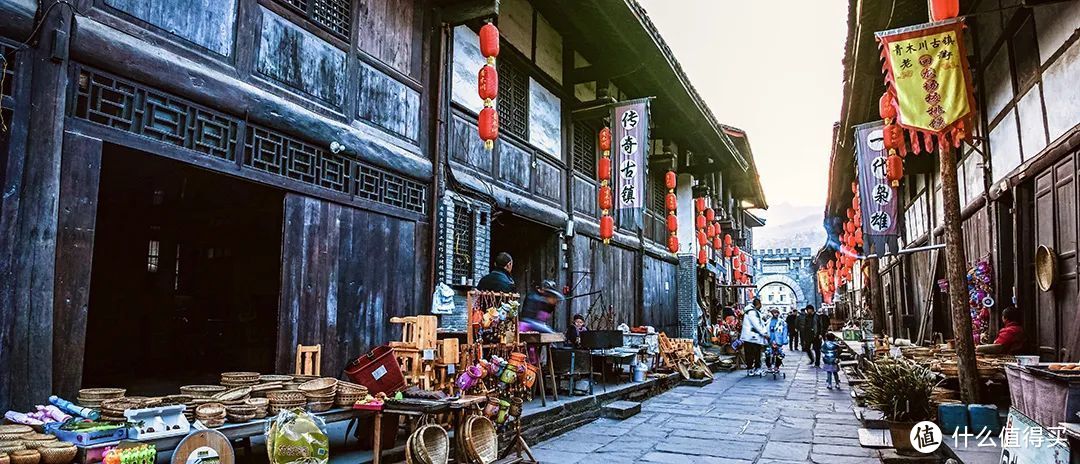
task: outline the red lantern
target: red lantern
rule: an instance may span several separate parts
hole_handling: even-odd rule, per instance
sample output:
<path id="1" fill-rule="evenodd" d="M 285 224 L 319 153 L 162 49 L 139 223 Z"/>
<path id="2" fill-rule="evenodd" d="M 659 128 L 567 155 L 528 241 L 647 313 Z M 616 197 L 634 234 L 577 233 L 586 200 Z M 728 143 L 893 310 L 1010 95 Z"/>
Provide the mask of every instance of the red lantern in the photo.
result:
<path id="1" fill-rule="evenodd" d="M 665 206 L 668 211 L 674 212 L 677 208 L 677 197 L 675 193 L 668 193 L 665 198 Z"/>
<path id="2" fill-rule="evenodd" d="M 888 123 L 896 119 L 897 111 L 892 102 L 892 96 L 888 91 L 879 98 L 879 116 Z"/>
<path id="3" fill-rule="evenodd" d="M 705 198 L 703 197 L 698 197 L 700 198 L 695 198 L 695 207 L 697 212 L 704 212 L 705 208 Z"/>
<path id="4" fill-rule="evenodd" d="M 673 171 L 668 171 L 665 175 L 665 185 L 667 189 L 672 190 L 676 189 L 677 181 L 677 174 Z"/>
<path id="5" fill-rule="evenodd" d="M 859 197 L 857 196 L 855 197 L 853 197 L 851 204 L 852 204 L 852 208 L 857 208 L 859 203 Z"/>
<path id="6" fill-rule="evenodd" d="M 599 188 L 598 201 L 598 205 L 601 210 L 608 210 L 612 209 L 613 203 L 612 192 L 611 187 L 606 185 Z"/>
<path id="7" fill-rule="evenodd" d="M 888 180 L 890 181 L 892 186 L 895 187 L 899 185 L 899 181 L 903 178 L 903 158 L 892 152 L 887 158 L 886 172 Z"/>
<path id="8" fill-rule="evenodd" d="M 855 215 L 855 212 L 853 208 L 849 208 L 846 210 L 846 214 L 848 218 L 849 219 L 853 219 Z"/>
<path id="9" fill-rule="evenodd" d="M 831 260 L 827 262 L 826 269 L 828 270 L 832 270 L 835 266 L 835 261 Z"/>
<path id="10" fill-rule="evenodd" d="M 497 57 L 500 51 L 499 34 L 497 27 L 490 23 L 488 23 L 481 27 L 479 34 L 481 54 L 485 57 Z"/>
<path id="11" fill-rule="evenodd" d="M 702 247 L 706 246 L 708 244 L 708 240 L 706 234 L 702 231 L 698 231 L 697 236 L 698 245 Z"/>
<path id="12" fill-rule="evenodd" d="M 735 269 L 740 269 L 742 264 L 742 261 L 740 256 L 736 255 L 736 256 L 732 258 L 732 267 Z"/>
<path id="13" fill-rule="evenodd" d="M 677 253 L 679 249 L 679 243 L 677 235 L 670 235 L 667 242 L 668 250 L 672 253 Z"/>
<path id="14" fill-rule="evenodd" d="M 695 228 L 698 229 L 704 229 L 706 225 L 705 221 L 705 217 L 703 215 L 699 215 L 695 217 Z"/>
<path id="15" fill-rule="evenodd" d="M 854 181 L 852 183 L 852 193 L 857 195 L 859 193 L 858 190 L 858 183 Z"/>
<path id="16" fill-rule="evenodd" d="M 712 223 L 715 219 L 715 213 L 713 209 L 712 208 L 709 208 L 705 209 L 705 216 L 707 221 Z"/>
<path id="17" fill-rule="evenodd" d="M 716 228 L 714 224 L 713 223 L 709 223 L 706 227 L 706 233 L 709 238 L 712 238 L 716 236 Z"/>
<path id="18" fill-rule="evenodd" d="M 601 151 L 610 151 L 611 145 L 611 132 L 608 127 L 604 127 L 599 133 L 599 145 Z"/>
<path id="19" fill-rule="evenodd" d="M 601 156 L 598 161 L 598 179 L 602 181 L 610 180 L 611 176 L 611 158 L 608 156 Z"/>
<path id="20" fill-rule="evenodd" d="M 678 223 L 677 216 L 673 214 L 669 214 L 666 220 L 666 224 L 668 232 L 672 232 L 673 233 L 677 231 Z"/>
<path id="21" fill-rule="evenodd" d="M 854 225 L 853 223 L 849 221 L 844 223 L 844 231 L 848 233 L 850 233 L 854 231 Z"/>
<path id="22" fill-rule="evenodd" d="M 484 65 L 480 70 L 478 74 L 478 93 L 481 98 L 485 100 L 493 100 L 497 98 L 498 94 L 498 74 L 496 68 L 490 65 Z"/>
<path id="23" fill-rule="evenodd" d="M 703 248 L 699 250 L 698 257 L 698 264 L 702 266 L 706 265 L 708 261 L 707 251 Z"/>
<path id="24" fill-rule="evenodd" d="M 957 17 L 959 14 L 959 0 L 930 0 L 929 3 L 930 16 L 932 21 L 941 21 Z"/>
<path id="25" fill-rule="evenodd" d="M 890 124 L 885 126 L 884 125 L 882 136 L 883 137 L 882 142 L 884 147 L 889 150 L 899 150 L 901 145 L 903 142 L 901 128 L 895 124 Z"/>
<path id="26" fill-rule="evenodd" d="M 613 216 L 608 215 L 600 218 L 600 238 L 606 241 L 610 239 L 613 235 L 614 225 L 614 220 Z"/>
<path id="27" fill-rule="evenodd" d="M 489 151 L 493 146 L 493 142 L 498 136 L 498 132 L 499 126 L 497 113 L 493 107 L 484 107 L 479 114 L 479 132 L 481 139 L 485 141 L 485 146 Z"/>
<path id="28" fill-rule="evenodd" d="M 715 236 L 712 241 L 712 246 L 714 250 L 721 250 L 722 248 L 722 242 L 719 236 Z"/>

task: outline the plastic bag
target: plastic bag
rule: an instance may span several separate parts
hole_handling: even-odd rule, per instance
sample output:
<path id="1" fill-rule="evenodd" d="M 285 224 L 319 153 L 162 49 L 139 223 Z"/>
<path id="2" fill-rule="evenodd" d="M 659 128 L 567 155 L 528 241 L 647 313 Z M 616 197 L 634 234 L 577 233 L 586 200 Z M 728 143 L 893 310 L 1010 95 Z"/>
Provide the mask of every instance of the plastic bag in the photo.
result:
<path id="1" fill-rule="evenodd" d="M 329 440 L 327 435 L 325 422 L 317 416 L 301 409 L 293 409 L 280 412 L 273 420 L 267 422 L 265 433 L 267 453 L 271 464 L 288 464 L 293 463 L 316 464 L 327 464 L 329 459 Z"/>

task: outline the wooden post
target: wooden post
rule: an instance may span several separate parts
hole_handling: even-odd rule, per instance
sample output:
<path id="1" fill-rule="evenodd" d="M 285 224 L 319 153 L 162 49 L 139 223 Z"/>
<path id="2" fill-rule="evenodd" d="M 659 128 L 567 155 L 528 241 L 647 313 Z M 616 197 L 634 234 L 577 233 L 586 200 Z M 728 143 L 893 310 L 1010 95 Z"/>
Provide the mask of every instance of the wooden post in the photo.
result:
<path id="1" fill-rule="evenodd" d="M 864 266 L 867 266 L 869 281 L 865 288 L 870 292 L 869 297 L 869 309 L 873 325 L 873 331 L 875 335 L 885 335 L 886 322 L 885 323 L 880 274 L 880 258 L 872 258 L 864 261 Z"/>
<path id="2" fill-rule="evenodd" d="M 941 149 L 939 155 L 943 197 L 946 264 L 946 275 L 948 282 L 948 299 L 952 317 L 958 363 L 960 393 L 962 401 L 969 404 L 977 403 L 979 395 L 978 377 L 972 333 L 972 322 L 968 306 L 967 286 L 965 280 L 966 268 L 961 227 L 961 215 L 956 168 L 956 162 L 947 143 L 940 145 Z"/>

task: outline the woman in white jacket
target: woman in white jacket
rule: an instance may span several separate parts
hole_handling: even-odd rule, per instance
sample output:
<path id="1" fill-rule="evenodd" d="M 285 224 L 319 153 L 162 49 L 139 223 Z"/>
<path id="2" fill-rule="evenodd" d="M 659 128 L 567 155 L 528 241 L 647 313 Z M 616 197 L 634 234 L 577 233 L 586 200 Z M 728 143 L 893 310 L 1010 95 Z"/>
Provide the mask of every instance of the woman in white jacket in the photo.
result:
<path id="1" fill-rule="evenodd" d="M 746 364 L 747 362 L 748 375 L 762 375 L 761 362 L 762 348 L 768 343 L 767 330 L 761 319 L 762 315 L 760 309 L 762 305 L 760 298 L 754 298 L 752 304 L 748 305 L 742 321 L 742 331 L 739 338 L 743 341 Z"/>

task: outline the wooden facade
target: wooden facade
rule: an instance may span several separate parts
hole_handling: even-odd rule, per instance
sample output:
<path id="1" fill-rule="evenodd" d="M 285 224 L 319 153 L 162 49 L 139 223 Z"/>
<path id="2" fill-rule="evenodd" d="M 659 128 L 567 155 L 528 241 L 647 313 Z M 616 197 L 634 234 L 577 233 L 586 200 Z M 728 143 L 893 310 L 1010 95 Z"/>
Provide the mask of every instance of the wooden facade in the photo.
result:
<path id="1" fill-rule="evenodd" d="M 991 337 L 1000 326 L 999 311 L 1013 303 L 1023 312 L 1028 353 L 1041 355 L 1044 361 L 1080 359 L 1080 339 L 1077 323 L 1077 235 L 1080 198 L 1075 185 L 1077 172 L 1076 151 L 1080 137 L 1080 94 L 1073 82 L 1080 71 L 1080 46 L 1076 26 L 1080 21 L 1080 5 L 1072 2 L 1003 9 L 1009 2 L 981 1 L 968 6 L 969 48 L 978 104 L 976 144 L 963 146 L 957 160 L 965 258 L 970 266 L 980 259 L 989 259 L 995 272 L 995 302 L 990 329 Z M 867 300 L 867 308 L 882 312 L 888 322 L 883 333 L 902 338 L 917 338 L 919 322 L 931 327 L 924 337 L 938 331 L 947 339 L 954 336 L 944 293 L 940 292 L 935 281 L 944 277 L 944 254 L 925 251 L 881 260 L 878 301 Z M 854 56 L 851 46 L 873 38 L 851 36 L 848 43 L 849 63 L 845 74 L 852 86 L 846 88 L 842 122 L 834 146 L 827 215 L 842 214 L 851 197 L 843 194 L 850 184 L 849 145 L 844 125 L 876 120 L 876 100 L 882 90 L 877 52 Z M 941 184 L 935 155 L 907 158 L 906 176 L 902 183 L 904 222 L 903 246 L 911 248 L 943 243 Z M 1040 244 L 1055 248 L 1058 258 L 1057 284 L 1050 292 L 1039 291 L 1034 284 L 1034 252 Z M 894 25 L 926 22 L 925 2 L 901 1 L 896 6 L 898 16 Z M 864 30 L 884 29 L 884 13 L 869 8 L 854 18 Z"/>
<path id="2" fill-rule="evenodd" d="M 647 232 L 620 231 L 611 247 L 598 240 L 594 142 L 603 114 L 574 112 L 623 99 L 656 95 L 656 134 L 682 158 L 692 149 L 734 180 L 722 193 L 764 205 L 748 153 L 717 151 L 722 134 L 694 144 L 682 118 L 706 118 L 704 125 L 718 127 L 710 114 L 681 111 L 690 102 L 701 103 L 690 87 L 673 90 L 657 84 L 666 76 L 682 76 L 665 46 L 642 49 L 667 60 L 637 84 L 611 66 L 585 27 L 552 14 L 556 6 L 522 0 L 485 3 L 426 0 L 197 0 L 78 0 L 73 2 L 0 0 L 0 46 L 5 62 L 0 109 L 0 178 L 3 182 L 0 259 L 0 371 L 0 408 L 21 407 L 117 379 L 104 363 L 121 358 L 96 341 L 197 316 L 209 325 L 190 327 L 203 337 L 171 373 L 157 352 L 139 353 L 133 372 L 192 381 L 215 375 L 215 369 L 290 370 L 295 345 L 323 344 L 322 372 L 339 372 L 351 358 L 395 337 L 389 317 L 426 313 L 448 249 L 440 246 L 440 211 L 449 193 L 489 206 L 491 212 L 472 218 L 477 232 L 490 229 L 490 253 L 528 237 L 514 269 L 523 290 L 543 278 L 597 292 L 616 310 L 618 322 L 676 331 L 676 256 L 664 250 L 654 211 Z M 485 151 L 476 133 L 476 30 L 484 18 L 494 18 L 503 32 L 503 53 L 499 58 L 502 134 L 493 151 Z M 635 5 L 598 0 L 638 40 L 658 38 L 654 29 L 621 20 L 645 16 Z M 581 297 L 559 311 L 553 325 L 563 328 L 572 314 L 587 311 L 593 300 Z M 491 256 L 474 248 L 469 259 L 485 263 Z M 196 358 L 211 351 L 221 354 L 200 366 Z"/>

